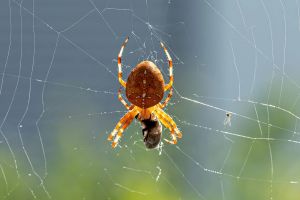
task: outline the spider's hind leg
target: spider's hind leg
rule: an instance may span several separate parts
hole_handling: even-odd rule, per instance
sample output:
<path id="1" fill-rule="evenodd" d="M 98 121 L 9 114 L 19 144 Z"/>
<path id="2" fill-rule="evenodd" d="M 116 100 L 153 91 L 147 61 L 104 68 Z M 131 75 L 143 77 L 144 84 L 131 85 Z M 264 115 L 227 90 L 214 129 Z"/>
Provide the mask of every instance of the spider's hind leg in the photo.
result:
<path id="1" fill-rule="evenodd" d="M 127 43 L 129 38 L 127 37 L 121 47 L 120 51 L 118 55 L 118 78 L 121 85 L 125 88 L 126 88 L 126 82 L 123 80 L 122 75 L 122 55 L 125 47 Z"/>
<path id="2" fill-rule="evenodd" d="M 168 60 L 169 66 L 169 74 L 170 80 L 168 84 L 166 86 L 165 84 L 164 91 L 166 91 L 172 87 L 174 79 L 173 72 L 173 62 L 171 57 L 168 51 L 163 42 L 160 43 L 162 48 L 163 48 Z"/>
<path id="3" fill-rule="evenodd" d="M 173 88 L 170 88 L 170 89 L 169 93 L 167 97 L 164 101 L 164 102 L 159 104 L 159 106 L 160 108 L 164 108 L 166 105 L 167 107 L 167 105 L 171 98 L 173 94 Z"/>
<path id="4" fill-rule="evenodd" d="M 134 107 L 134 105 L 130 105 L 127 103 L 126 102 L 123 98 L 121 92 L 121 87 L 118 92 L 118 98 L 120 102 L 124 105 L 127 110 L 132 110 Z"/>

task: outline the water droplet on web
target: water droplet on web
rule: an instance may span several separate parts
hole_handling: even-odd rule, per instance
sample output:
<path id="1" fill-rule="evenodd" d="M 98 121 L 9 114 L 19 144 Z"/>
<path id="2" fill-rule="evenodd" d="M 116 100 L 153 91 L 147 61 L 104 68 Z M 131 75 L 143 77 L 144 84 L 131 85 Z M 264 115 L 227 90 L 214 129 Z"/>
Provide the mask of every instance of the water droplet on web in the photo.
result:
<path id="1" fill-rule="evenodd" d="M 159 179 L 162 171 L 161 169 L 158 165 L 156 168 L 158 169 L 158 173 L 156 179 L 156 183 Z"/>
<path id="2" fill-rule="evenodd" d="M 162 154 L 163 146 L 163 142 L 160 142 L 158 146 L 159 156 Z"/>

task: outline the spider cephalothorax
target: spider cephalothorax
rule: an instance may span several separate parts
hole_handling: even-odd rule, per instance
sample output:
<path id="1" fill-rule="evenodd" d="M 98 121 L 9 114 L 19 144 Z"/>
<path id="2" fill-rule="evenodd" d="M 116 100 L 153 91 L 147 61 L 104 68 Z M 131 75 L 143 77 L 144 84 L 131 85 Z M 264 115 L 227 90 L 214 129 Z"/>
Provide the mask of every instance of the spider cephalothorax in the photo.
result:
<path id="1" fill-rule="evenodd" d="M 113 139 L 112 147 L 116 147 L 116 146 L 124 131 L 129 125 L 135 117 L 141 122 L 143 130 L 144 142 L 147 148 L 155 148 L 159 143 L 161 138 L 162 128 L 160 122 L 170 130 L 172 141 L 164 140 L 172 144 L 177 144 L 177 138 L 181 138 L 182 136 L 175 123 L 171 117 L 161 109 L 166 106 L 172 95 L 173 73 L 172 60 L 168 52 L 163 43 L 161 44 L 167 56 L 169 63 L 170 82 L 166 85 L 164 81 L 163 76 L 157 66 L 152 61 L 142 61 L 130 72 L 126 83 L 122 78 L 122 70 L 121 59 L 124 48 L 128 41 L 127 37 L 121 48 L 118 58 L 118 66 L 119 72 L 118 76 L 120 84 L 126 89 L 126 98 L 133 104 L 129 106 L 121 96 L 121 90 L 119 90 L 118 97 L 121 102 L 129 111 L 120 119 L 115 128 L 109 136 L 108 141 Z M 163 103 L 159 103 L 163 99 L 164 93 L 169 90 L 169 94 Z"/>

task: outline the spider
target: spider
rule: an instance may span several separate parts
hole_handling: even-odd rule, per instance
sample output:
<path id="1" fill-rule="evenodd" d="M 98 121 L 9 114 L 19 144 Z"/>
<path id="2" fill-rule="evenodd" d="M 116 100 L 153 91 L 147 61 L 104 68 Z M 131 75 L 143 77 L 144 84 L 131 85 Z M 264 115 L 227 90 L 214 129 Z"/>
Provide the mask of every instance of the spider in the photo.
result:
<path id="1" fill-rule="evenodd" d="M 123 51 L 127 43 L 129 38 L 127 37 L 121 47 L 118 57 L 118 77 L 120 84 L 125 88 L 127 100 L 133 105 L 128 105 L 122 97 L 120 88 L 118 92 L 118 98 L 128 111 L 119 121 L 114 129 L 108 137 L 109 141 L 113 140 L 112 147 L 116 147 L 124 131 L 130 124 L 134 118 L 138 119 L 141 123 L 145 146 L 150 149 L 155 148 L 159 143 L 161 139 L 162 128 L 161 123 L 170 130 L 171 136 L 171 140 L 164 139 L 165 141 L 171 144 L 177 144 L 177 138 L 181 138 L 182 135 L 173 119 L 168 114 L 163 111 L 163 109 L 168 103 L 172 96 L 173 72 L 172 60 L 166 48 L 162 42 L 160 43 L 167 57 L 169 65 L 169 73 L 170 79 L 169 83 L 165 85 L 162 73 L 154 63 L 148 60 L 140 62 L 131 72 L 128 77 L 127 82 L 124 81 L 122 77 L 122 65 L 121 60 Z M 159 102 L 163 99 L 164 93 L 169 90 L 168 95 L 162 104 Z"/>

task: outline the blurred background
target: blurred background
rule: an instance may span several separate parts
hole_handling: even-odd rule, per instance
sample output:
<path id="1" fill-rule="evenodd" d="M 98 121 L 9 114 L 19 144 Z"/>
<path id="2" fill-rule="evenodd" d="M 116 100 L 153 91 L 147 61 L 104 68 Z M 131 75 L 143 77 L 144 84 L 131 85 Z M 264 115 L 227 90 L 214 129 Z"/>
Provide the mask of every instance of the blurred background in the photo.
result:
<path id="1" fill-rule="evenodd" d="M 207 200 L 228 199 L 299 199 L 300 169 L 300 135 L 299 115 L 300 82 L 299 53 L 300 37 L 300 2 L 281 0 L 229 0 L 225 1 L 205 0 L 180 1 L 176 0 L 53 0 L 49 1 L 27 0 L 2 0 L 0 4 L 0 193 L 0 199 L 199 199 Z M 147 150 L 142 140 L 142 135 L 140 123 L 135 120 L 124 133 L 122 140 L 116 149 L 112 149 L 106 138 L 126 111 L 118 100 L 117 92 L 120 87 L 117 77 L 117 55 L 126 36 L 131 37 L 123 55 L 123 72 L 125 79 L 133 68 L 141 61 L 148 60 L 155 62 L 168 82 L 168 69 L 167 60 L 159 44 L 160 40 L 165 43 L 174 61 L 174 95 L 165 111 L 172 116 L 183 134 L 177 145 L 170 145 L 162 142 L 157 149 Z M 163 128 L 163 138 L 169 138 L 169 131 Z"/>

